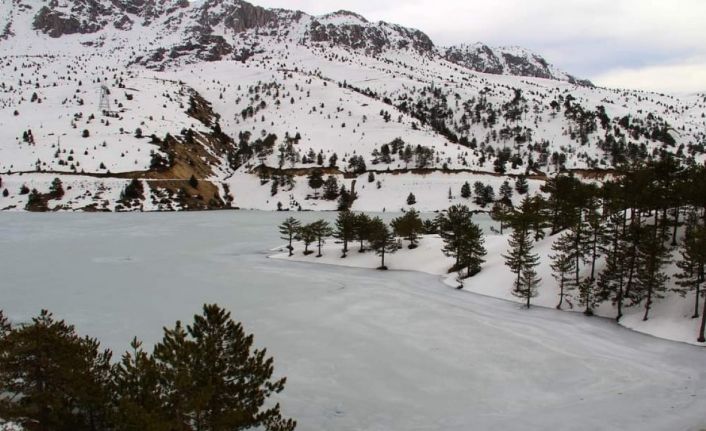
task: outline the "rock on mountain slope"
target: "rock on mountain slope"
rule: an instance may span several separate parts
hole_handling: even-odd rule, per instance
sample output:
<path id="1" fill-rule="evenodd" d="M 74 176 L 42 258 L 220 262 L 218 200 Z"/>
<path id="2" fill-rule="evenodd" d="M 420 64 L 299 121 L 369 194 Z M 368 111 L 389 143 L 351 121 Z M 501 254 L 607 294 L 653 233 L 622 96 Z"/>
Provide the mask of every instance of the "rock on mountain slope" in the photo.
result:
<path id="1" fill-rule="evenodd" d="M 586 86 L 594 86 L 590 81 L 578 79 L 558 69 L 547 62 L 544 58 L 521 47 L 501 47 L 493 48 L 481 43 L 470 45 L 451 46 L 443 49 L 443 57 L 449 61 L 479 72 L 494 74 L 524 76 L 559 80 Z"/>
<path id="2" fill-rule="evenodd" d="M 0 175 L 0 209 L 166 210 L 235 207 L 274 209 L 334 209 L 341 186 L 358 194 L 352 208 L 364 210 L 400 209 L 411 191 L 416 195 L 418 209 L 434 210 L 465 200 L 458 195 L 462 183 L 479 181 L 497 187 L 518 174 L 528 175 L 537 183 L 558 170 L 610 170 L 614 165 L 649 159 L 667 150 L 686 160 L 703 161 L 706 99 L 702 94 L 686 97 L 587 87 L 525 50 L 475 47 L 438 49 L 423 32 L 383 22 L 374 23 L 344 10 L 317 17 L 296 11 L 266 9 L 238 0 L 169 1 L 129 0 L 13 0 L 0 4 Z M 310 188 L 306 175 L 321 170 L 328 190 Z M 63 194 L 49 190 L 56 177 L 63 183 Z"/>

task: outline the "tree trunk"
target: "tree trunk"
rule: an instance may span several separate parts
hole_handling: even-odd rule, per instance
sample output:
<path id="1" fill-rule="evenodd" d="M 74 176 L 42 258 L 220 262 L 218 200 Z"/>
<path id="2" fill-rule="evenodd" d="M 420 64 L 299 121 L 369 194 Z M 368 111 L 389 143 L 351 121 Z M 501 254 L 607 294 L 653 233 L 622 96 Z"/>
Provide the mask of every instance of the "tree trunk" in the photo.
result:
<path id="1" fill-rule="evenodd" d="M 290 233 L 289 240 L 289 256 L 291 257 L 293 254 L 292 239 L 293 239 L 291 234 Z"/>
<path id="2" fill-rule="evenodd" d="M 650 286 L 647 293 L 647 297 L 645 305 L 645 312 L 643 317 L 643 321 L 647 321 L 648 319 L 648 314 L 651 307 L 652 299 L 652 289 Z"/>
<path id="3" fill-rule="evenodd" d="M 560 292 L 559 297 L 560 295 L 560 300 L 557 306 L 555 307 L 560 310 L 564 299 L 564 281 L 563 274 L 562 274 L 560 282 Z"/>
<path id="4" fill-rule="evenodd" d="M 700 289 L 700 283 L 697 282 L 696 285 L 695 305 L 694 316 L 693 314 L 692 318 L 698 318 L 699 316 L 699 309 Z"/>
<path id="5" fill-rule="evenodd" d="M 706 300 L 704 300 L 703 303 L 702 319 L 700 328 L 700 332 L 699 337 L 697 341 L 702 342 L 706 342 L 705 332 L 706 328 Z"/>
<path id="6" fill-rule="evenodd" d="M 597 248 L 598 236 L 598 232 L 597 228 L 594 232 L 593 242 L 592 249 L 592 254 L 591 273 L 590 277 L 592 281 L 595 280 L 595 264 L 597 257 Z"/>
<path id="7" fill-rule="evenodd" d="M 580 280 L 580 263 L 581 255 L 580 251 L 581 247 L 581 224 L 580 226 L 581 220 L 579 215 L 579 222 L 578 220 L 579 225 L 577 226 L 576 235 L 574 239 L 574 248 L 575 246 L 574 252 L 576 253 L 575 262 L 576 266 L 575 273 L 575 282 L 578 287 Z"/>
<path id="8" fill-rule="evenodd" d="M 680 210 L 679 212 L 679 207 L 675 207 L 675 221 L 673 229 L 671 246 L 676 246 L 677 244 L 676 238 L 677 234 L 677 231 L 679 223 L 679 216 Z"/>

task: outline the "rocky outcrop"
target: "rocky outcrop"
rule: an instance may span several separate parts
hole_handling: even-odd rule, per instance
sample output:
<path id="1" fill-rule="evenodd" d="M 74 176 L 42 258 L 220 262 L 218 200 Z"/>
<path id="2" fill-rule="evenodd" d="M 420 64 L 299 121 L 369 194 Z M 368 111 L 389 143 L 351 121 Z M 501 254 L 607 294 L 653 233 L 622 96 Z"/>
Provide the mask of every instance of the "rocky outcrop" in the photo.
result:
<path id="1" fill-rule="evenodd" d="M 585 86 L 594 86 L 590 81 L 578 79 L 559 70 L 547 62 L 543 57 L 524 49 L 515 47 L 503 48 L 492 48 L 480 42 L 473 45 L 466 45 L 454 46 L 443 49 L 440 54 L 448 61 L 478 72 L 494 74 L 532 77 L 567 81 L 573 84 Z"/>
<path id="2" fill-rule="evenodd" d="M 368 22 L 363 16 L 347 11 L 340 11 L 322 17 L 313 19 L 308 29 L 309 41 L 316 43 L 327 43 L 356 50 L 363 50 L 370 54 L 376 54 L 389 49 L 412 49 L 422 54 L 430 54 L 434 48 L 433 43 L 429 37 L 421 31 L 383 22 L 375 23 Z"/>
<path id="3" fill-rule="evenodd" d="M 38 12 L 34 19 L 33 25 L 34 29 L 41 31 L 52 37 L 57 38 L 67 34 L 84 33 L 90 32 L 87 28 L 83 27 L 81 22 L 78 18 L 71 16 L 67 16 L 61 12 L 55 11 L 46 6 Z M 98 29 L 92 30 L 97 31 Z"/>
<path id="4" fill-rule="evenodd" d="M 222 18 L 225 27 L 230 29 L 237 33 L 245 31 L 254 28 L 263 27 L 269 24 L 276 22 L 277 16 L 274 12 L 245 2 L 239 2 L 238 7 L 234 7 Z"/>
<path id="5" fill-rule="evenodd" d="M 484 45 L 478 45 L 475 50 L 464 49 L 461 47 L 453 47 L 447 48 L 442 54 L 445 59 L 453 63 L 458 64 L 473 70 L 484 73 L 497 74 L 502 74 L 504 70 L 503 66 L 500 60 L 488 46 Z"/>

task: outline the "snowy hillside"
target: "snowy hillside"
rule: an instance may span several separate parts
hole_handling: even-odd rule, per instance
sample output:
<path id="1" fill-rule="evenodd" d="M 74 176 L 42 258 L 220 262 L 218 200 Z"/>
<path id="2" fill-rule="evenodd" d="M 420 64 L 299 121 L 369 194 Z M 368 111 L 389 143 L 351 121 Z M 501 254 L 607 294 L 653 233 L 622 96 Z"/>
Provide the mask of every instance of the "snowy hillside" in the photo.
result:
<path id="1" fill-rule="evenodd" d="M 420 208 L 431 210 L 447 207 L 465 181 L 495 184 L 522 174 L 540 181 L 559 170 L 606 171 L 619 164 L 647 160 L 663 149 L 683 158 L 704 161 L 706 95 L 679 97 L 634 91 L 595 88 L 560 71 L 539 56 L 518 48 L 492 49 L 482 45 L 438 49 L 423 32 L 384 22 L 373 23 L 354 13 L 341 11 L 317 17 L 296 11 L 265 9 L 237 0 L 173 1 L 169 2 L 88 0 L 67 1 L 13 0 L 0 4 L 0 153 L 0 209 L 73 210 L 161 210 L 235 207 L 270 209 L 335 209 L 336 199 L 326 200 L 310 187 L 306 177 L 316 170 L 357 193 L 352 209 L 398 208 L 409 193 L 417 194 Z M 54 178 L 59 178 L 67 192 L 60 196 L 47 193 Z M 124 193 L 135 178 L 143 191 Z M 27 205 L 31 195 L 43 205 Z"/>

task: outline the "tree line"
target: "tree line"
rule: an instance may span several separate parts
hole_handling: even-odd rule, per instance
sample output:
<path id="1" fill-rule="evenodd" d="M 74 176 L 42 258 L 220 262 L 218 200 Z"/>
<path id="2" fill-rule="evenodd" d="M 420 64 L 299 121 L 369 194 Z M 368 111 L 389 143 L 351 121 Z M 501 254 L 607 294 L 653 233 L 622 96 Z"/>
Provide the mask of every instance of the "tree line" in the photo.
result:
<path id="1" fill-rule="evenodd" d="M 152 354 L 145 351 L 137 337 L 132 340 L 129 348 L 116 363 L 111 362 L 112 352 L 101 347 L 97 339 L 79 336 L 74 327 L 44 310 L 29 323 L 13 324 L 0 312 L 0 425 L 3 420 L 16 423 L 29 430 L 50 431 L 177 431 L 201 430 L 206 431 L 261 429 L 272 431 L 290 431 L 295 429 L 296 421 L 282 417 L 279 404 L 273 404 L 268 398 L 284 389 L 286 378 L 273 379 L 273 359 L 267 356 L 266 349 L 253 349 L 253 335 L 247 334 L 241 324 L 232 319 L 229 312 L 215 305 L 204 305 L 202 314 L 194 316 L 193 324 L 185 325 L 178 321 L 173 328 L 165 328 L 162 340 L 155 345 Z"/>
<path id="2" fill-rule="evenodd" d="M 382 258 L 378 269 L 386 269 L 385 256 L 399 250 L 402 246 L 402 240 L 407 241 L 409 249 L 417 248 L 421 234 L 439 234 L 444 242 L 443 252 L 447 255 L 455 258 L 455 263 L 449 271 L 466 270 L 466 277 L 472 276 L 479 272 L 486 253 L 483 233 L 479 226 L 472 221 L 472 213 L 466 205 L 454 205 L 431 220 L 422 220 L 418 211 L 413 208 L 391 221 L 389 225 L 379 217 L 371 217 L 364 213 L 355 213 L 347 210 L 339 212 L 333 226 L 322 219 L 306 224 L 292 217 L 287 218 L 279 226 L 280 237 L 288 242 L 287 248 L 291 257 L 294 252 L 293 241 L 301 241 L 304 246 L 303 255 L 312 254 L 311 245 L 315 244 L 317 251 L 316 257 L 322 257 L 322 247 L 327 239 L 333 237 L 342 244 L 341 258 L 345 258 L 349 252 L 351 244 L 358 244 L 358 252 L 362 253 L 370 249 Z"/>

